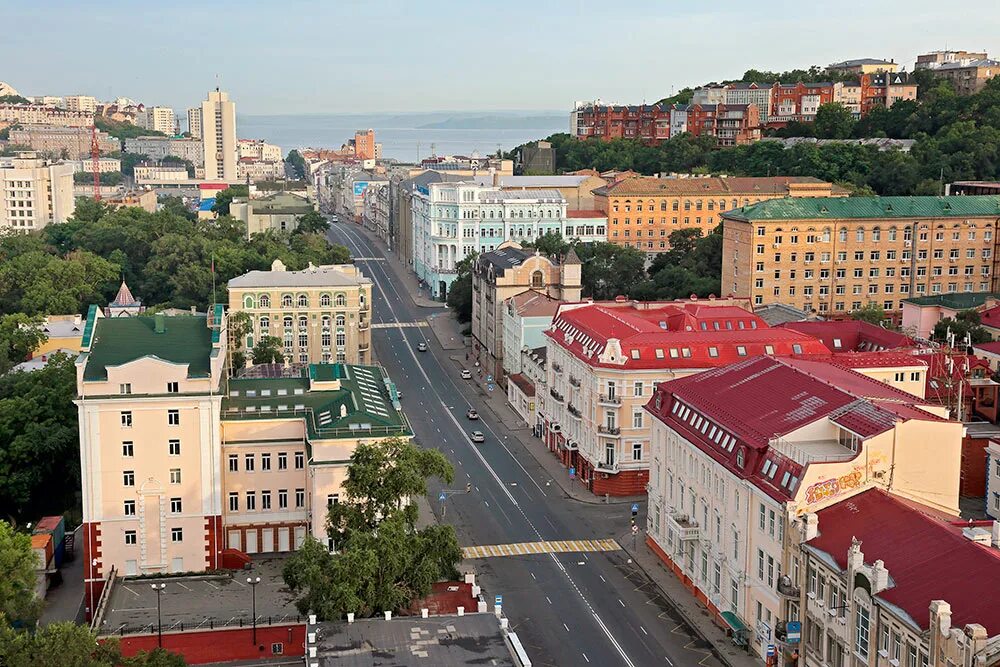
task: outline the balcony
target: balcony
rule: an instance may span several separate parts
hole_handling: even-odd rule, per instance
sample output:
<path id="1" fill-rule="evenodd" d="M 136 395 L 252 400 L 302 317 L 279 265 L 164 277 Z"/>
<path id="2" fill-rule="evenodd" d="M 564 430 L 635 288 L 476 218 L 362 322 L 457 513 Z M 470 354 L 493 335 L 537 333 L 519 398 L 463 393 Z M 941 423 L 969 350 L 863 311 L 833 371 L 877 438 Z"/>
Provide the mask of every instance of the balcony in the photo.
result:
<path id="1" fill-rule="evenodd" d="M 573 416 L 578 419 L 582 419 L 582 413 L 580 409 L 575 406 L 571 403 L 567 403 L 567 408 L 568 412 Z"/>
<path id="2" fill-rule="evenodd" d="M 358 347 L 359 351 L 367 351 L 370 347 L 370 342 L 362 341 L 358 343 Z"/>
<path id="3" fill-rule="evenodd" d="M 610 463 L 606 461 L 602 462 L 598 462 L 595 467 L 596 471 L 607 474 L 617 474 L 619 471 L 619 464 L 615 462 Z"/>
<path id="4" fill-rule="evenodd" d="M 362 331 L 370 329 L 371 324 L 369 320 L 360 320 L 358 324 L 358 329 Z"/>
<path id="5" fill-rule="evenodd" d="M 621 433 L 620 427 L 608 425 L 598 425 L 597 429 L 599 433 L 616 437 L 620 437 Z"/>
<path id="6" fill-rule="evenodd" d="M 554 387 L 550 389 L 550 396 L 559 403 L 563 403 L 565 401 L 565 397 L 560 393 L 559 393 Z"/>
<path id="7" fill-rule="evenodd" d="M 795 600 L 798 600 L 800 596 L 800 588 L 794 585 L 790 577 L 784 575 L 779 577 L 776 585 L 776 589 L 779 595 L 783 597 Z"/>
<path id="8" fill-rule="evenodd" d="M 675 511 L 667 514 L 666 518 L 668 530 L 674 530 L 681 541 L 695 541 L 700 539 L 700 527 L 697 521 L 692 519 L 688 515 Z"/>
<path id="9" fill-rule="evenodd" d="M 561 375 L 563 373 L 563 369 L 561 365 L 557 363 L 554 363 L 550 366 L 557 375 Z"/>
<path id="10" fill-rule="evenodd" d="M 569 379 L 569 383 L 573 386 L 579 388 L 581 385 L 581 381 L 571 375 L 570 375 Z"/>
<path id="11" fill-rule="evenodd" d="M 616 395 L 609 395 L 601 394 L 598 399 L 600 404 L 603 405 L 615 407 L 616 406 L 620 406 L 622 401 L 620 397 Z"/>

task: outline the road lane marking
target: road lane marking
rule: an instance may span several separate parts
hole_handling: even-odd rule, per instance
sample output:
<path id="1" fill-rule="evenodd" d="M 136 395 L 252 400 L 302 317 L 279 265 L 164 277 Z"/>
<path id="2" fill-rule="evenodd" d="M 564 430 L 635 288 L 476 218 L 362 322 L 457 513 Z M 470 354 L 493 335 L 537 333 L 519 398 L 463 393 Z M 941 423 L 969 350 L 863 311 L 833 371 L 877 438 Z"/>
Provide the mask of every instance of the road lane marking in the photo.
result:
<path id="1" fill-rule="evenodd" d="M 553 553 L 578 553 L 588 550 L 597 552 L 616 551 L 621 549 L 620 545 L 613 539 L 588 541 L 592 544 L 586 546 L 585 541 L 579 540 L 545 541 L 517 543 L 494 545 L 468 546 L 463 548 L 463 558 L 467 559 L 484 557 L 482 550 L 486 550 L 489 556 L 514 556 Z"/>
<path id="2" fill-rule="evenodd" d="M 590 661 L 586 654 L 584 653 L 582 653 L 583 656 L 587 663 L 590 663 Z"/>
<path id="3" fill-rule="evenodd" d="M 648 636 L 648 632 L 645 630 L 643 626 L 639 626 L 640 630 L 644 633 L 643 634 Z"/>
<path id="4" fill-rule="evenodd" d="M 619 599 L 618 600 L 619 604 L 624 608 L 625 608 L 625 605 L 623 601 Z"/>
<path id="5" fill-rule="evenodd" d="M 564 622 L 563 625 L 566 631 L 569 632 L 569 628 L 568 627 Z"/>

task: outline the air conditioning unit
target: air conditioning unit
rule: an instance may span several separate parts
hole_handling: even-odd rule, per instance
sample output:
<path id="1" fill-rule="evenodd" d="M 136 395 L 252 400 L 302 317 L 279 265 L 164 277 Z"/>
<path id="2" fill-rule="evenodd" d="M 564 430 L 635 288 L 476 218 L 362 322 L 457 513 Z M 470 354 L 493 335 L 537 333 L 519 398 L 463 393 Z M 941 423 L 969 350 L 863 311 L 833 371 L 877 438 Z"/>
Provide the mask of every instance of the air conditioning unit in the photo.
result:
<path id="1" fill-rule="evenodd" d="M 906 247 L 908 248 L 912 246 L 912 241 L 910 240 L 905 240 L 904 243 L 904 247 Z"/>

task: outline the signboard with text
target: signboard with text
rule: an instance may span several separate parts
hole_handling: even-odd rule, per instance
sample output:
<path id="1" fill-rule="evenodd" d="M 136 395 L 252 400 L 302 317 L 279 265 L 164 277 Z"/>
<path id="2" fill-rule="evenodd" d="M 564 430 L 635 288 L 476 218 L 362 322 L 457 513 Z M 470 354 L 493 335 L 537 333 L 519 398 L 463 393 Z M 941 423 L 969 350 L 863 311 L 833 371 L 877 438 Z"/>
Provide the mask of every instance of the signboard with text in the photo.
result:
<path id="1" fill-rule="evenodd" d="M 353 182 L 353 193 L 355 197 L 361 197 L 368 186 L 368 182 L 363 181 Z"/>

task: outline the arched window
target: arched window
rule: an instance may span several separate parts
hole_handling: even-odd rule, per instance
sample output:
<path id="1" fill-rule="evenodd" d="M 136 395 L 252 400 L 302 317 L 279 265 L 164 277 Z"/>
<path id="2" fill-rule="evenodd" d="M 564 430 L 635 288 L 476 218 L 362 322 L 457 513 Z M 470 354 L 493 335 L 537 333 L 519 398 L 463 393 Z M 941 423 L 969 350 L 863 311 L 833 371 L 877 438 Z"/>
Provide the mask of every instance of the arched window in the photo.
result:
<path id="1" fill-rule="evenodd" d="M 252 309 L 254 306 L 254 301 L 252 295 L 247 295 L 244 299 L 244 308 L 248 309 Z"/>
<path id="2" fill-rule="evenodd" d="M 320 298 L 320 307 L 329 307 L 331 304 L 331 299 L 329 294 L 322 294 Z"/>
<path id="3" fill-rule="evenodd" d="M 259 304 L 261 308 L 270 308 L 270 299 L 268 295 L 262 295 L 259 299 Z"/>
<path id="4" fill-rule="evenodd" d="M 304 294 L 300 294 L 298 297 L 297 302 L 298 307 L 308 307 L 308 296 Z"/>
<path id="5" fill-rule="evenodd" d="M 307 328 L 308 321 L 306 316 L 300 316 L 298 319 L 298 328 L 303 329 Z"/>
<path id="6" fill-rule="evenodd" d="M 537 270 L 532 273 L 531 278 L 531 284 L 532 288 L 540 288 L 544 286 L 544 275 L 542 271 Z"/>
<path id="7" fill-rule="evenodd" d="M 322 326 L 324 329 L 328 329 L 330 327 L 331 323 L 331 317 L 328 315 L 323 315 L 322 318 Z"/>
<path id="8" fill-rule="evenodd" d="M 260 330 L 263 332 L 268 332 L 269 328 L 270 321 L 268 316 L 262 316 L 260 319 Z"/>
<path id="9" fill-rule="evenodd" d="M 291 316 L 284 316 L 283 319 L 283 327 L 286 329 L 291 329 L 292 327 L 293 321 Z"/>
<path id="10" fill-rule="evenodd" d="M 346 306 L 346 296 L 342 293 L 338 293 L 335 297 L 335 306 Z"/>
<path id="11" fill-rule="evenodd" d="M 293 303 L 292 295 L 288 294 L 282 295 L 282 303 L 281 301 L 283 307 L 291 307 Z"/>
<path id="12" fill-rule="evenodd" d="M 336 321 L 336 326 L 343 327 L 345 324 L 346 319 L 344 313 L 337 313 L 335 323 Z"/>

